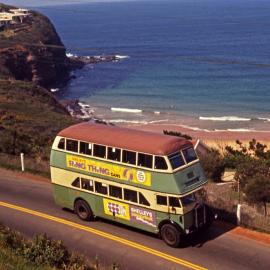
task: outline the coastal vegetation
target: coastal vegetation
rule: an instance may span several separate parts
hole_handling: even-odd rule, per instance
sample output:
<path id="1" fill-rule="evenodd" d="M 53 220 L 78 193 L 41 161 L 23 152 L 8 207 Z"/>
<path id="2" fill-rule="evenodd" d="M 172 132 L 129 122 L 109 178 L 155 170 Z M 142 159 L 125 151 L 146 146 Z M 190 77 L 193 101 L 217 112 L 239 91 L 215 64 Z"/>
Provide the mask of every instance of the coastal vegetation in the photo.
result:
<path id="1" fill-rule="evenodd" d="M 270 232 L 270 218 L 268 209 L 270 205 L 270 149 L 254 139 L 249 142 L 248 147 L 239 141 L 235 141 L 239 148 L 235 149 L 230 146 L 226 146 L 224 153 L 221 153 L 216 150 L 212 150 L 206 155 L 200 158 L 209 179 L 214 182 L 223 184 L 225 185 L 219 186 L 210 183 L 207 188 L 209 204 L 217 210 L 221 219 L 234 223 L 236 223 L 236 210 L 237 204 L 241 203 L 242 207 L 241 216 L 241 225 L 258 230 Z M 233 181 L 223 182 L 223 176 L 225 169 L 234 173 L 234 177 Z"/>
<path id="2" fill-rule="evenodd" d="M 20 153 L 24 153 L 30 166 L 32 172 L 37 172 L 49 176 L 49 166 L 44 165 L 49 162 L 50 147 L 55 136 L 61 129 L 78 122 L 70 116 L 62 105 L 56 100 L 54 96 L 45 89 L 30 82 L 1 80 L 0 85 L 0 164 L 4 167 L 16 169 L 16 166 L 19 166 L 19 158 Z M 15 160 L 18 162 L 9 162 Z"/>
<path id="3" fill-rule="evenodd" d="M 267 149 L 267 146 L 253 139 L 249 142 L 247 146 L 242 142 L 238 140 L 236 142 L 237 147 L 236 149 L 231 146 L 226 146 L 223 152 L 213 148 L 209 148 L 207 152 L 202 153 L 198 152 L 198 154 L 206 176 L 210 181 L 206 188 L 204 199 L 213 207 L 218 214 L 220 220 L 226 221 L 236 224 L 236 212 L 237 204 L 242 203 L 241 225 L 258 230 L 270 232 L 270 217 L 268 209 L 270 205 L 270 149 Z M 164 130 L 163 133 L 167 135 L 177 136 L 192 140 L 191 136 L 179 132 Z M 225 171 L 230 171 L 235 177 L 230 177 L 231 181 L 226 181 Z"/>
<path id="4" fill-rule="evenodd" d="M 63 243 L 62 241 L 52 239 L 45 234 L 37 235 L 32 239 L 27 239 L 20 233 L 0 224 L 0 270 L 10 270 L 14 269 L 19 270 L 54 270 L 58 269 L 73 270 L 120 270 L 120 266 L 116 263 L 114 263 L 110 266 L 102 266 L 98 257 L 93 258 L 93 260 L 89 261 L 83 256 L 69 251 Z"/>
<path id="5" fill-rule="evenodd" d="M 48 18 L 40 13 L 33 11 L 31 11 L 27 17 L 20 23 L 14 23 L 7 26 L 0 32 L 0 79 L 12 79 L 33 82 L 46 88 L 53 87 L 66 81 L 69 79 L 70 64 L 67 56 L 66 55 L 66 50 L 53 25 Z M 8 6 L 0 3 L 0 12 L 9 12 L 10 9 L 15 7 Z"/>

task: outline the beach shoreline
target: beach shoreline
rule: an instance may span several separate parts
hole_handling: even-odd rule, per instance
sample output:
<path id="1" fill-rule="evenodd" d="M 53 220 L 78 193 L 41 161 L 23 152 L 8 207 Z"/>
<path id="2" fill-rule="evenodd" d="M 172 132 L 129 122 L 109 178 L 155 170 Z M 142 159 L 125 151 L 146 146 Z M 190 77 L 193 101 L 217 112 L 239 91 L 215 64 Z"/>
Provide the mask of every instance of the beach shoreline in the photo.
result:
<path id="1" fill-rule="evenodd" d="M 149 124 L 122 124 L 117 126 L 119 126 L 131 128 L 154 132 L 163 133 L 163 130 L 181 132 L 182 134 L 186 134 L 190 136 L 195 140 L 200 140 L 208 146 L 212 148 L 215 148 L 221 151 L 224 151 L 226 146 L 231 146 L 237 148 L 238 146 L 236 142 L 237 140 L 241 141 L 244 145 L 248 145 L 249 142 L 253 139 L 265 145 L 270 149 L 270 131 L 251 131 L 247 132 L 233 131 L 211 131 L 195 130 L 189 129 L 180 125 L 174 124 L 151 123 Z"/>

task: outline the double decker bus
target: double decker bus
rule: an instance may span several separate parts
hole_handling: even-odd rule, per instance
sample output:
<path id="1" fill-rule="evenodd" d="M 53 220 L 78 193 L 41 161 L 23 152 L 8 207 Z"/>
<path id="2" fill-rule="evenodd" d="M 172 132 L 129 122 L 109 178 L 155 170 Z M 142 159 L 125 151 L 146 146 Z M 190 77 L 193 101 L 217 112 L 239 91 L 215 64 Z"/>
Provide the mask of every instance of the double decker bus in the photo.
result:
<path id="1" fill-rule="evenodd" d="M 54 197 L 57 205 L 73 210 L 81 220 L 90 220 L 97 216 L 115 221 L 150 232 L 159 234 L 166 244 L 173 247 L 178 246 L 183 239 L 183 235 L 191 233 L 207 226 L 210 220 L 207 206 L 198 202 L 195 194 L 205 185 L 207 181 L 191 142 L 182 138 L 155 133 L 88 122 L 70 126 L 59 133 L 56 137 L 52 147 L 50 165 Z"/>

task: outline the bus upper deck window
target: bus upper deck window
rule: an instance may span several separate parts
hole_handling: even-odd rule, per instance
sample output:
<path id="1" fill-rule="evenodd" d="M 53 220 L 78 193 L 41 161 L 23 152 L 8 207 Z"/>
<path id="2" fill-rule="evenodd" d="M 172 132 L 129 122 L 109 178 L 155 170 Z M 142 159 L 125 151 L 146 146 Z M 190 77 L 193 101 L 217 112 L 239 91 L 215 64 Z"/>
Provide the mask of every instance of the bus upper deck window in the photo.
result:
<path id="1" fill-rule="evenodd" d="M 73 152 L 76 152 L 77 154 L 78 150 L 78 141 L 72 140 L 67 139 L 66 142 L 66 150 Z"/>
<path id="2" fill-rule="evenodd" d="M 185 163 L 182 156 L 180 152 L 176 152 L 178 153 L 175 153 L 169 156 L 169 158 L 172 168 L 175 169 L 180 167 L 184 165 Z"/>
<path id="3" fill-rule="evenodd" d="M 123 150 L 122 158 L 122 162 L 135 165 L 136 163 L 136 152 L 129 151 Z"/>
<path id="4" fill-rule="evenodd" d="M 64 151 L 65 147 L 65 138 L 61 138 L 58 144 L 58 149 L 63 149 Z"/>
<path id="5" fill-rule="evenodd" d="M 93 155 L 97 157 L 104 158 L 106 157 L 106 147 L 101 145 L 95 144 L 94 143 L 94 148 Z"/>
<path id="6" fill-rule="evenodd" d="M 155 159 L 155 169 L 165 170 L 169 169 L 168 168 L 166 161 L 164 157 L 156 156 Z"/>
<path id="7" fill-rule="evenodd" d="M 145 154 L 139 153 L 138 153 L 138 166 L 146 167 L 148 168 L 152 168 L 153 161 L 153 157 L 154 156 Z"/>
<path id="8" fill-rule="evenodd" d="M 121 150 L 118 148 L 116 148 L 108 147 L 108 154 L 107 158 L 110 160 L 120 161 L 121 154 Z"/>
<path id="9" fill-rule="evenodd" d="M 84 142 L 80 142 L 80 153 L 82 154 L 91 155 L 92 153 L 92 149 L 91 144 Z"/>
<path id="10" fill-rule="evenodd" d="M 193 148 L 192 147 L 182 150 L 184 156 L 187 163 L 189 163 L 197 159 L 197 156 Z"/>

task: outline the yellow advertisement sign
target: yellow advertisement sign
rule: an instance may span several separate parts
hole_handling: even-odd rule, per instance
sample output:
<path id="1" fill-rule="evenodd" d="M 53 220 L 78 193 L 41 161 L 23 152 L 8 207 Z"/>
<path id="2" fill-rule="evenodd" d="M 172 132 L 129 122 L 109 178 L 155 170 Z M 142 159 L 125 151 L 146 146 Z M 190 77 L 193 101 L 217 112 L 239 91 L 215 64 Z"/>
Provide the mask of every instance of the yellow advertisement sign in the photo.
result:
<path id="1" fill-rule="evenodd" d="M 128 220 L 130 220 L 129 205 L 124 203 L 119 202 L 104 198 L 103 197 L 103 202 L 104 210 L 105 214 Z"/>
<path id="2" fill-rule="evenodd" d="M 121 180 L 123 180 L 147 186 L 151 186 L 151 173 L 135 169 L 116 165 L 117 164 L 108 164 L 104 162 L 93 160 L 88 159 L 71 155 L 66 155 L 66 167 L 79 170 L 90 173 L 111 177 Z"/>

